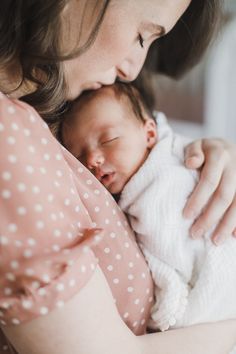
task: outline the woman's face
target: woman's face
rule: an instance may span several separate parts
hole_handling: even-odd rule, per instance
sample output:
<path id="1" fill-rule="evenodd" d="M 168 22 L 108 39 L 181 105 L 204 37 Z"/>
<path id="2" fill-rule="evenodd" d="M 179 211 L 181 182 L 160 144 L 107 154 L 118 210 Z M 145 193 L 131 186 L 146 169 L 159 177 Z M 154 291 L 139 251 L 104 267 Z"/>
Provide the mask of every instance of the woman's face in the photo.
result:
<path id="1" fill-rule="evenodd" d="M 153 41 L 170 31 L 187 8 L 191 0 L 112 0 L 108 7 L 102 24 L 99 30 L 96 40 L 81 56 L 65 62 L 65 71 L 68 90 L 68 99 L 74 99 L 83 91 L 89 89 L 99 89 L 102 85 L 113 84 L 117 77 L 123 80 L 130 81 L 135 80 L 143 65 L 149 48 Z M 83 34 L 88 29 L 87 34 L 91 29 L 91 22 L 85 20 L 83 24 Z M 76 38 L 77 27 L 73 25 L 73 30 L 70 35 Z M 78 14 L 75 10 L 73 16 L 77 17 Z M 76 22 L 76 18 L 72 19 L 74 25 Z"/>

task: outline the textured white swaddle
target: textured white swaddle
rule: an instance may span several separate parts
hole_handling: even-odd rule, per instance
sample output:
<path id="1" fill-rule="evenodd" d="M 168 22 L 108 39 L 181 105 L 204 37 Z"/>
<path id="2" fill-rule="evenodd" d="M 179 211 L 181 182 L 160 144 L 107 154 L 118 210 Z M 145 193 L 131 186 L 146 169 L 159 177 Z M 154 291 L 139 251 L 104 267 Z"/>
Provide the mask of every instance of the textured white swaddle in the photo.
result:
<path id="1" fill-rule="evenodd" d="M 152 319 L 149 325 L 155 329 L 166 330 L 171 327 L 185 326 L 197 323 L 222 320 L 236 317 L 236 241 L 231 237 L 222 245 L 217 247 L 213 245 L 208 234 L 200 240 L 192 240 L 189 234 L 189 230 L 192 220 L 187 220 L 183 218 L 182 212 L 187 199 L 194 188 L 198 179 L 198 174 L 194 171 L 186 169 L 183 163 L 184 149 L 189 140 L 174 133 L 168 125 L 163 114 L 159 113 L 157 119 L 159 140 L 140 169 L 127 184 L 122 192 L 119 204 L 123 211 L 127 213 L 132 227 L 136 233 L 138 242 L 145 256 L 151 270 L 156 287 L 155 293 L 156 301 L 152 313 Z"/>

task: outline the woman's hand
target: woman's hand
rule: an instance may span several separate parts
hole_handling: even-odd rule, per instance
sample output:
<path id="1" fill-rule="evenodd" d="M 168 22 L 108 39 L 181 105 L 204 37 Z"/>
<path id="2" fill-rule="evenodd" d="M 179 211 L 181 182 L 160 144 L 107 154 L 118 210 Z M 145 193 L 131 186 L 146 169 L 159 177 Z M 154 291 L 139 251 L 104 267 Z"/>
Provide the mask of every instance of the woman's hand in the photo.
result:
<path id="1" fill-rule="evenodd" d="M 188 201 L 183 212 L 185 217 L 197 217 L 190 231 L 193 238 L 198 238 L 202 236 L 215 225 L 217 225 L 212 236 L 212 241 L 217 245 L 223 243 L 226 238 L 232 234 L 236 238 L 236 145 L 220 139 L 203 139 L 194 142 L 187 146 L 185 153 L 185 164 L 187 168 L 194 169 L 201 168 L 200 180 Z"/>

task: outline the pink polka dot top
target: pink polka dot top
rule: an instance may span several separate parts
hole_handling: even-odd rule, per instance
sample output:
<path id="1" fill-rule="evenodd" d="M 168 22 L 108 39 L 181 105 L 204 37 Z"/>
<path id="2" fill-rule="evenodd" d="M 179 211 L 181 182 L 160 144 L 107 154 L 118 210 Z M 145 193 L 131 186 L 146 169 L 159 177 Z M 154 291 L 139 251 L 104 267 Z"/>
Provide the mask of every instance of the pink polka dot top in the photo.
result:
<path id="1" fill-rule="evenodd" d="M 153 299 L 153 285 L 149 270 L 125 218 L 113 198 L 94 176 L 53 137 L 48 127 L 34 109 L 21 101 L 11 99 L 0 92 L 0 208 L 1 212 L 0 231 L 0 326 L 17 325 L 48 313 L 53 309 L 62 307 L 66 301 L 83 288 L 91 277 L 98 263 L 104 274 L 110 287 L 120 315 L 131 330 L 137 335 L 145 333 L 148 318 Z M 0 331 L 0 351 L 11 352 Z"/>

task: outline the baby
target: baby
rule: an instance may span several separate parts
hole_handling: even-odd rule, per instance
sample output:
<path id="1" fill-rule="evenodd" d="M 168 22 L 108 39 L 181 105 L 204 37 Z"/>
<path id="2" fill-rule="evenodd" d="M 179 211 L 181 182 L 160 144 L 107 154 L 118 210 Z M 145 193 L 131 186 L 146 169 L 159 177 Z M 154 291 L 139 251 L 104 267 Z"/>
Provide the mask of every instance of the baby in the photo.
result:
<path id="1" fill-rule="evenodd" d="M 63 121 L 60 131 L 61 140 L 67 149 L 89 169 L 109 191 L 119 199 L 119 205 L 127 215 L 151 270 L 155 285 L 155 304 L 153 308 L 149 325 L 153 329 L 166 330 L 172 327 L 180 327 L 198 323 L 236 318 L 236 241 L 231 236 L 222 246 L 217 247 L 211 242 L 209 234 L 198 240 L 193 241 L 188 234 L 193 220 L 186 220 L 181 213 L 198 180 L 198 172 L 189 170 L 184 165 L 184 148 L 190 140 L 173 133 L 162 113 L 156 115 L 157 124 L 138 91 L 133 86 L 121 83 L 99 89 L 100 90 L 85 93 L 75 102 Z"/>

